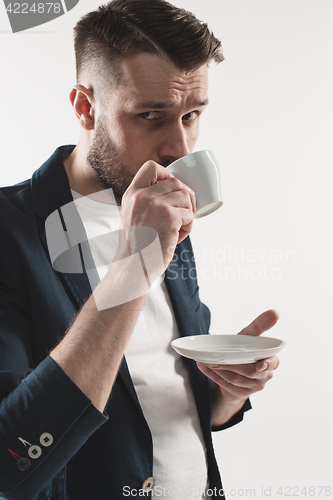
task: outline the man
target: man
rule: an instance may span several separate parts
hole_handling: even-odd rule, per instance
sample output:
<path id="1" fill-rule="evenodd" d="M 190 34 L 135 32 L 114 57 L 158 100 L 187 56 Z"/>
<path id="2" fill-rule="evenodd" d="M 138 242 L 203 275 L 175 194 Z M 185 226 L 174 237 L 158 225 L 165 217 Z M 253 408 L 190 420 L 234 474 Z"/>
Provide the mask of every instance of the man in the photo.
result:
<path id="1" fill-rule="evenodd" d="M 192 252 L 189 240 L 195 208 L 195 195 L 190 188 L 173 177 L 164 167 L 193 150 L 198 134 L 199 119 L 208 102 L 208 63 L 223 60 L 219 41 L 192 15 L 161 0 L 116 0 L 83 18 L 74 29 L 78 82 L 69 96 L 82 129 L 78 146 L 62 146 L 27 182 L 1 190 L 0 335 L 1 391 L 0 422 L 0 491 L 6 499 L 43 499 L 90 500 L 154 495 L 184 498 L 224 497 L 211 439 L 211 430 L 223 429 L 239 422 L 250 407 L 248 396 L 264 387 L 279 364 L 276 357 L 245 366 L 208 366 L 181 359 L 169 348 L 170 341 L 177 336 L 208 333 L 210 318 L 208 309 L 200 302 L 196 280 L 191 279 L 194 260 L 186 258 L 180 277 L 179 266 L 182 252 Z M 116 265 L 98 266 L 99 252 L 108 252 L 109 248 L 87 248 L 81 239 L 76 247 L 86 267 L 88 253 L 94 262 L 101 282 L 92 288 L 86 274 L 91 270 L 59 272 L 52 268 L 45 233 L 45 221 L 54 213 L 59 214 L 64 233 L 70 240 L 72 229 L 65 208 L 75 200 L 79 216 L 74 225 L 88 236 L 111 230 L 119 223 L 117 208 L 88 196 L 110 188 L 121 207 L 121 223 L 124 229 L 113 260 Z M 130 285 L 139 291 L 147 282 L 147 270 L 140 276 L 134 275 L 128 255 L 135 256 L 141 242 L 135 238 L 128 240 L 126 229 L 130 227 L 151 228 L 158 234 L 163 260 L 152 261 L 149 271 L 149 285 L 165 272 L 165 281 L 136 298 L 113 307 L 96 307 L 107 297 L 112 299 Z M 272 309 L 259 317 L 241 333 L 258 335 L 273 326 L 279 317 Z"/>

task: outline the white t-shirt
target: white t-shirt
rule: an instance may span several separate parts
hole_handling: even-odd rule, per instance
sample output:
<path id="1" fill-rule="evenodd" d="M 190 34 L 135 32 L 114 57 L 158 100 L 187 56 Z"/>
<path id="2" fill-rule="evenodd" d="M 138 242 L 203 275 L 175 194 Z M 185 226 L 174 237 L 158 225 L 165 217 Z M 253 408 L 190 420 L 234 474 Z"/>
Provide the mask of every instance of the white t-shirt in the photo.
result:
<path id="1" fill-rule="evenodd" d="M 207 484 L 207 467 L 204 441 L 188 372 L 181 357 L 171 347 L 169 342 L 180 336 L 167 289 L 163 280 L 159 280 L 154 285 L 147 296 L 131 338 L 125 352 L 125 356 L 138 398 L 152 435 L 153 443 L 153 474 L 155 481 L 155 495 L 164 498 L 168 498 L 202 500 Z M 72 191 L 74 200 L 89 239 L 121 228 L 119 207 L 90 199 Z M 94 261 L 99 263 L 97 270 L 101 280 L 105 276 L 117 248 L 110 249 L 96 243 L 91 249 Z"/>

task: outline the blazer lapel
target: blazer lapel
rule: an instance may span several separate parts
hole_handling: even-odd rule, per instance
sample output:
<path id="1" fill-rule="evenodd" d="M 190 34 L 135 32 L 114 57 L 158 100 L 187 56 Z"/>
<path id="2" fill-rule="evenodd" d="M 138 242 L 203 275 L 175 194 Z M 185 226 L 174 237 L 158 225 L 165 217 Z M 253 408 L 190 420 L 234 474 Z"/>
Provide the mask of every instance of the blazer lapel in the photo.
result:
<path id="1" fill-rule="evenodd" d="M 48 255 L 49 253 L 46 237 L 45 224 L 47 217 L 65 205 L 74 201 L 73 200 L 67 176 L 63 162 L 73 150 L 75 146 L 62 146 L 56 150 L 53 154 L 33 175 L 31 180 L 32 202 L 32 209 L 36 216 L 37 226 L 41 241 Z M 72 294 L 78 307 L 78 309 L 82 307 L 93 291 L 83 265 L 81 273 L 61 273 L 59 274 L 65 282 Z M 78 230 L 82 235 L 82 240 L 86 239 L 85 231 L 78 213 L 76 221 Z M 82 257 L 82 248 L 80 251 Z"/>

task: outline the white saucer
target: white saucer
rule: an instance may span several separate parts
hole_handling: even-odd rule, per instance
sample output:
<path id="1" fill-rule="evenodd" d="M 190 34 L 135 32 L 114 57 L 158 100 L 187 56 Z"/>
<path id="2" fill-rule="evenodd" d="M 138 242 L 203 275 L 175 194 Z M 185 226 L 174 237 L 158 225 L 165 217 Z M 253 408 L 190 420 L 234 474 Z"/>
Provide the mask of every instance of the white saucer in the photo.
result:
<path id="1" fill-rule="evenodd" d="M 253 363 L 259 360 L 273 356 L 282 350 L 286 343 L 281 340 L 269 337 L 242 335 L 203 335 L 183 337 L 174 340 L 170 344 L 176 352 L 185 357 L 200 362 L 214 364 L 244 364 Z"/>

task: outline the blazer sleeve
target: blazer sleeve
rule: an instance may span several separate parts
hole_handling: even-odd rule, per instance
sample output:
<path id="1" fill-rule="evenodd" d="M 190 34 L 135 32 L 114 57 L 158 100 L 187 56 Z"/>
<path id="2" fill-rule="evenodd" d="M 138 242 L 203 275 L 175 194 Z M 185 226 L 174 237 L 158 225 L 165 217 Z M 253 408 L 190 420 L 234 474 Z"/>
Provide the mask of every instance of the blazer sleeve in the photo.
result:
<path id="1" fill-rule="evenodd" d="M 33 333 L 28 314 L 22 300 L 22 292 L 18 293 L 19 287 L 24 288 L 24 279 L 20 272 L 17 257 L 12 259 L 8 247 L 2 238 L 0 249 L 0 495 L 9 500 L 32 500 L 36 495 L 63 467 L 84 443 L 108 418 L 97 410 L 83 392 L 74 384 L 49 355 L 37 367 L 33 355 Z M 12 262 L 16 262 L 16 269 L 12 267 Z"/>
<path id="2" fill-rule="evenodd" d="M 243 420 L 244 414 L 244 413 L 252 408 L 251 404 L 249 399 L 247 399 L 244 404 L 242 408 L 226 422 L 223 425 L 219 426 L 212 426 L 212 430 L 213 432 L 227 429 L 239 423 Z"/>

